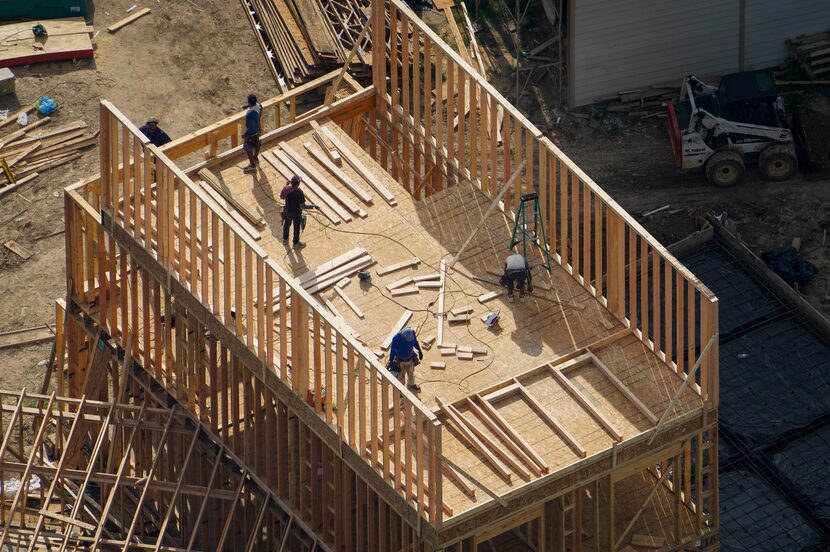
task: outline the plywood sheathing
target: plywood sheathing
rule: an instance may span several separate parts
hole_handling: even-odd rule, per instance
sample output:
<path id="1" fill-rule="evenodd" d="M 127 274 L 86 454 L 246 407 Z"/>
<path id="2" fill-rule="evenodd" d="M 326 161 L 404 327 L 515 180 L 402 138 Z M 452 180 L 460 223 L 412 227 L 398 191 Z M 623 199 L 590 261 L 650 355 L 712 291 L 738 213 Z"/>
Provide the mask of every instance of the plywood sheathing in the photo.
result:
<path id="1" fill-rule="evenodd" d="M 312 212 L 302 239 L 309 245 L 298 251 L 282 245 L 279 192 L 286 180 L 267 163 L 254 176 L 241 173 L 247 160 L 241 155 L 215 168 L 234 194 L 262 213 L 267 225 L 260 243 L 269 256 L 297 276 L 356 247 L 365 248 L 381 268 L 419 257 L 419 265 L 381 276 L 373 273 L 371 283 L 355 282 L 348 295 L 365 316 L 362 320 L 349 308 L 339 308 L 340 315 L 372 350 L 378 350 L 406 309 L 414 313 L 407 323 L 423 337 L 437 333 L 437 289 L 422 288 L 418 293 L 393 298 L 386 286 L 404 280 L 402 287 L 413 286 L 416 278 L 437 274 L 441 260 L 453 256 L 491 203 L 470 185 L 460 184 L 421 201 L 416 201 L 338 127 L 329 121 L 323 125 L 396 197 L 396 205 L 389 205 L 348 162 L 339 168 L 372 196 L 372 204 L 365 203 L 328 171 L 303 145 L 314 140 L 309 126 L 285 136 L 290 147 L 329 179 L 338 192 L 361 204 L 368 216 L 336 226 Z M 432 407 L 438 394 L 451 403 L 535 366 L 594 343 L 623 329 L 623 324 L 610 317 L 598 301 L 557 265 L 549 278 L 550 291 L 538 289 L 522 303 L 509 304 L 500 287 L 468 278 L 473 274 L 487 274 L 487 267 L 500 264 L 506 253 L 512 224 L 501 212 L 490 215 L 487 223 L 446 279 L 445 312 L 471 305 L 474 316 L 470 324 L 444 326 L 444 342 L 493 351 L 469 360 L 458 360 L 454 347 L 448 356 L 440 346 L 425 350 L 424 362 L 416 368 L 416 378 L 423 386 L 418 398 Z M 682 381 L 632 335 L 595 353 L 655 414 L 660 415 Z M 554 379 L 546 377 L 526 385 L 546 407 L 556 411 L 589 455 L 610 447 L 613 439 Z M 519 397 L 510 397 L 498 405 L 499 410 L 555 471 L 576 460 L 574 452 Z M 567 374 L 572 382 L 596 400 L 601 410 L 618 424 L 623 435 L 635 435 L 653 426 L 596 368 L 585 367 Z M 509 484 L 484 464 L 468 445 L 446 430 L 442 447 L 446 456 L 500 493 L 516 487 L 521 477 Z M 457 514 L 475 505 L 459 486 L 445 478 L 444 498 Z M 492 309 L 501 311 L 499 332 L 490 332 L 477 317 Z M 680 417 L 696 404 L 690 390 L 675 415 Z M 503 294 L 481 306 L 476 297 L 498 290 Z M 432 362 L 446 362 L 446 370 L 435 373 L 430 367 Z"/>

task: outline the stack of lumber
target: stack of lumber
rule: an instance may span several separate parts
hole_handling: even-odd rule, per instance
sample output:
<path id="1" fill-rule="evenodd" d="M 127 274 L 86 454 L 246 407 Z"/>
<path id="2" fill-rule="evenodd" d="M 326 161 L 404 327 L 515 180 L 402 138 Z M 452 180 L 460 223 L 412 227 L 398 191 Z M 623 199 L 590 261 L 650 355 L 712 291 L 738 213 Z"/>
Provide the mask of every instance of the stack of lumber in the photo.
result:
<path id="1" fill-rule="evenodd" d="M 93 46 L 91 40 L 93 27 L 87 25 L 83 18 L 70 18 L 66 19 L 42 20 L 36 21 L 46 29 L 47 37 L 35 37 L 32 31 L 34 22 L 11 23 L 0 25 L 0 67 L 20 66 L 40 62 L 67 60 L 93 57 Z"/>
<path id="2" fill-rule="evenodd" d="M 788 45 L 804 70 L 813 81 L 821 79 L 827 79 L 830 68 L 830 31 L 825 31 L 810 35 L 801 35 L 787 41 Z"/>
<path id="3" fill-rule="evenodd" d="M 91 133 L 84 121 L 78 121 L 55 128 L 40 128 L 50 122 L 50 118 L 46 117 L 0 137 L 0 159 L 4 159 L 17 183 L 12 185 L 0 170 L 0 195 L 3 195 L 51 168 L 73 161 L 81 156 L 81 150 L 97 145 L 97 132 Z M 15 125 L 16 113 L 0 124 L 0 128 Z"/>
<path id="4" fill-rule="evenodd" d="M 344 279 L 376 263 L 364 248 L 355 248 L 308 271 L 297 277 L 295 281 L 311 295 L 324 291 Z M 274 307 L 273 312 L 277 313 L 280 308 L 280 300 L 278 289 L 273 297 Z"/>
<path id="5" fill-rule="evenodd" d="M 346 195 L 342 193 L 328 178 L 302 157 L 300 153 L 285 142 L 272 150 L 264 152 L 263 156 L 287 182 L 295 175 L 301 176 L 304 184 L 304 192 L 308 200 L 316 206 L 322 215 L 329 219 L 334 224 L 352 221 L 354 216 L 362 218 L 367 217 L 367 212 Z"/>
<path id="6" fill-rule="evenodd" d="M 345 277 L 348 277 L 370 266 L 375 262 L 364 248 L 355 248 L 310 270 L 296 278 L 297 283 L 301 286 L 310 294 L 314 294 L 324 290 L 334 285 Z"/>
<path id="7" fill-rule="evenodd" d="M 662 117 L 666 116 L 665 102 L 677 96 L 679 89 L 679 85 L 673 85 L 663 84 L 637 89 L 621 91 L 615 96 L 596 99 L 601 102 L 607 102 L 606 108 L 609 112 L 622 113 L 637 117 Z"/>
<path id="8" fill-rule="evenodd" d="M 276 75 L 281 85 L 290 87 L 311 79 L 344 63 L 367 18 L 369 7 L 369 0 L 341 0 L 334 2 L 323 0 L 241 0 L 249 15 L 249 19 L 260 40 L 260 44 L 268 57 L 277 67 Z M 361 51 L 364 63 L 369 63 Z"/>

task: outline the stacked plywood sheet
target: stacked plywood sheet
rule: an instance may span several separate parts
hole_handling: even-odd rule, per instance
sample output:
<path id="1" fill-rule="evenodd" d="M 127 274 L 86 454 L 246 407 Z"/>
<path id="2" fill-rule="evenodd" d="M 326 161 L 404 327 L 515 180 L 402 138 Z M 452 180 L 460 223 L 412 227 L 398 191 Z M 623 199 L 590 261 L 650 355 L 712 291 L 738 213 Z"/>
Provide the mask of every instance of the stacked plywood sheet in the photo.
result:
<path id="1" fill-rule="evenodd" d="M 88 26 L 83 18 L 42 20 L 37 22 L 46 29 L 47 37 L 36 37 L 33 32 L 33 21 L 0 25 L 0 67 L 19 66 L 39 62 L 67 60 L 93 57 L 93 46 L 91 40 L 92 26 Z"/>
<path id="2" fill-rule="evenodd" d="M 262 46 L 275 68 L 275 75 L 283 87 L 288 87 L 305 81 L 335 66 L 343 64 L 368 16 L 369 0 L 343 0 L 336 2 L 324 0 L 242 0 Z M 363 62 L 368 62 L 363 52 L 358 52 Z"/>

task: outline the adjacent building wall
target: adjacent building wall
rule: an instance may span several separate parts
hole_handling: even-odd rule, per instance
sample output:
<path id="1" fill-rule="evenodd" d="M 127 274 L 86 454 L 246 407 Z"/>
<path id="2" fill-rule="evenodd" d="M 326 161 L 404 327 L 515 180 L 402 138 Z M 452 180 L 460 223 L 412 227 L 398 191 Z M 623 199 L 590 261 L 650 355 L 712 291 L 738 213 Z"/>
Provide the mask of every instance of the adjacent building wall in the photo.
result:
<path id="1" fill-rule="evenodd" d="M 571 63 L 569 69 L 569 105 L 577 106 L 593 103 L 596 98 L 626 90 L 661 83 L 679 82 L 685 74 L 719 75 L 744 69 L 754 69 L 774 66 L 783 62 L 788 54 L 786 39 L 801 34 L 810 34 L 830 28 L 830 2 L 825 0 L 701 0 L 694 2 L 655 0 L 571 0 L 569 24 L 571 31 Z"/>

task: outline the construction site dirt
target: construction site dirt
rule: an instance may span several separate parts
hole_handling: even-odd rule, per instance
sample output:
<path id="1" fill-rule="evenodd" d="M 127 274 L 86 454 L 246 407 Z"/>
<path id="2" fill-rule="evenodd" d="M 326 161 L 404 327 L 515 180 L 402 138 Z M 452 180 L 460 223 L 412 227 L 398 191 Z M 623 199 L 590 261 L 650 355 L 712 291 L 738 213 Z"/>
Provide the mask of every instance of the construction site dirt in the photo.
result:
<path id="1" fill-rule="evenodd" d="M 267 99 L 278 90 L 240 4 L 220 0 L 163 2 L 150 5 L 152 13 L 110 35 L 105 27 L 129 15 L 125 11 L 135 3 L 127 0 L 97 1 L 94 16 L 95 59 L 37 64 L 15 68 L 17 96 L 0 96 L 0 108 L 14 112 L 46 95 L 62 105 L 49 124 L 55 127 L 82 119 L 95 131 L 99 123 L 99 100 L 106 98 L 116 102 L 133 120 L 143 122 L 150 116 L 159 117 L 159 126 L 174 138 L 242 109 L 250 92 Z M 99 152 L 98 147 L 85 151 L 80 159 L 50 170 L 18 192 L 5 195 L 0 201 L 0 243 L 14 240 L 35 254 L 24 261 L 5 248 L 0 248 L 0 332 L 55 323 L 54 300 L 65 295 L 64 234 L 58 232 L 64 229 L 62 189 L 97 170 Z M 49 356 L 50 343 L 0 351 L 0 388 L 39 388 L 44 372 L 36 365 Z"/>
<path id="2" fill-rule="evenodd" d="M 165 2 L 152 6 L 152 14 L 111 35 L 103 27 L 124 17 L 131 1 L 100 2 L 94 15 L 96 52 L 94 60 L 40 64 L 17 68 L 17 103 L 10 103 L 12 96 L 0 98 L 0 108 L 13 110 L 46 94 L 63 105 L 54 120 L 61 125 L 81 118 L 96 129 L 100 99 L 106 97 L 137 122 L 151 115 L 160 117 L 160 126 L 174 138 L 241 109 L 246 95 L 252 91 L 269 98 L 278 90 L 239 3 L 211 0 L 203 2 Z M 704 214 L 727 212 L 730 227 L 756 253 L 801 239 L 801 254 L 820 269 L 805 295 L 823 313 L 830 316 L 830 260 L 826 232 L 830 224 L 830 176 L 827 172 L 803 173 L 784 183 L 766 183 L 751 169 L 745 182 L 731 189 L 714 188 L 701 173 L 679 173 L 674 166 L 664 125 L 661 118 L 639 119 L 588 108 L 574 114 L 559 106 L 559 85 L 551 74 L 539 80 L 530 79 L 518 103 L 519 109 L 663 243 L 672 243 L 696 230 Z M 0 253 L 0 332 L 55 322 L 54 299 L 65 295 L 63 234 L 63 203 L 62 188 L 94 172 L 99 150 L 89 150 L 77 161 L 58 168 L 17 193 L 9 194 L 0 200 L 0 244 L 13 239 L 34 254 L 24 262 L 4 247 Z M 504 36 L 494 31 L 499 25 L 483 18 L 477 38 L 494 64 L 487 79 L 515 103 L 514 49 L 506 26 L 502 25 Z M 49 343 L 0 351 L 0 388 L 39 387 L 44 371 L 36 366 L 49 355 Z M 532 26 L 522 29 L 525 51 L 546 40 Z M 425 11 L 423 18 L 444 37 L 448 36 L 442 14 Z M 816 111 L 829 113 L 826 100 L 804 99 Z M 641 214 L 669 205 L 666 209 L 646 217 Z"/>

